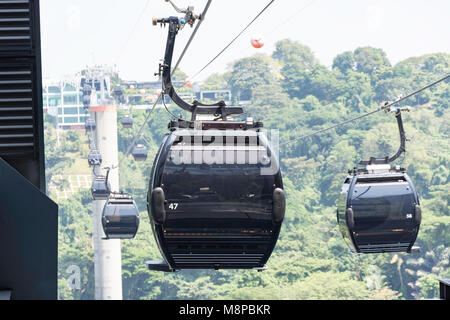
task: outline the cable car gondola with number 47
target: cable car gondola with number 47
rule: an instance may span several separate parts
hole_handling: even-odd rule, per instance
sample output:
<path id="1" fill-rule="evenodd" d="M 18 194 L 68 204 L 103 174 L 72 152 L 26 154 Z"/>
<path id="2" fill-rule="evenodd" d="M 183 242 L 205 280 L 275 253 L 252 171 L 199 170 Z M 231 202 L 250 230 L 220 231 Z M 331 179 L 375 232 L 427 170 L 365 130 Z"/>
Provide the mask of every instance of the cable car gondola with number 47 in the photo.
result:
<path id="1" fill-rule="evenodd" d="M 154 162 L 148 192 L 148 209 L 154 235 L 164 259 L 160 262 L 151 261 L 147 263 L 150 270 L 170 272 L 185 269 L 247 269 L 264 270 L 278 239 L 285 212 L 286 198 L 277 157 L 263 131 L 263 124 L 250 119 L 240 122 L 230 117 L 244 114 L 242 107 L 227 107 L 223 101 L 212 105 L 204 105 L 197 101 L 189 105 L 176 94 L 171 82 L 171 64 L 176 34 L 186 24 L 192 24 L 197 18 L 190 9 L 184 11 L 187 16 L 183 19 L 172 17 L 165 19 L 154 19 L 154 24 L 169 24 L 169 34 L 164 64 L 160 64 L 164 89 L 163 94 L 168 94 L 174 103 L 192 114 L 192 120 L 177 119 L 169 124 L 170 133 L 166 135 Z M 197 119 L 200 114 L 203 121 Z"/>

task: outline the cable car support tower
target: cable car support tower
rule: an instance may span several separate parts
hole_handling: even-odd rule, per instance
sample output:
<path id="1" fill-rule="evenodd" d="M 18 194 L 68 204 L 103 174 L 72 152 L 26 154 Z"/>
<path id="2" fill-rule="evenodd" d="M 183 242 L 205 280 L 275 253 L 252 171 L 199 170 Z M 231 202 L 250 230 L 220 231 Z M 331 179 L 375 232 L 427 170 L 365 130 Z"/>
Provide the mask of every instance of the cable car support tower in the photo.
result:
<path id="1" fill-rule="evenodd" d="M 86 77 L 87 80 L 83 89 L 84 97 L 83 101 L 85 108 L 89 108 L 90 114 L 90 120 L 95 120 L 95 129 L 90 128 L 90 140 L 91 148 L 98 152 L 101 158 L 90 161 L 93 173 L 93 182 L 97 178 L 104 175 L 102 165 L 118 164 L 117 108 L 106 96 L 107 88 L 105 88 L 107 76 L 106 72 L 101 68 L 93 68 L 88 70 Z M 95 274 L 95 300 L 122 300 L 122 278 L 121 255 L 121 243 L 119 239 L 105 240 L 105 234 L 102 225 L 102 215 L 106 200 L 100 199 L 93 200 L 93 236 L 94 252 Z M 107 175 L 107 182 L 110 186 L 111 190 L 119 190 L 119 170 L 110 170 Z M 96 86 L 100 88 L 99 93 L 96 89 Z M 98 92 L 100 99 L 97 99 Z"/>

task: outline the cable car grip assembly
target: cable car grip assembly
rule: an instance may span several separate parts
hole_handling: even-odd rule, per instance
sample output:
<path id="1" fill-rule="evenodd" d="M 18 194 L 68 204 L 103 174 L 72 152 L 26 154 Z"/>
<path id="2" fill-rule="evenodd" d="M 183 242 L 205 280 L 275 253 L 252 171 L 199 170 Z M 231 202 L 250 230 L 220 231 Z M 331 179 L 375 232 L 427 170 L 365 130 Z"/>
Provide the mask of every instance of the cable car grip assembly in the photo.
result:
<path id="1" fill-rule="evenodd" d="M 369 161 L 361 161 L 359 164 L 362 166 L 388 165 L 396 160 L 403 154 L 406 152 L 406 142 L 409 141 L 406 136 L 405 130 L 403 125 L 402 112 L 410 112 L 410 108 L 408 107 L 399 108 L 395 107 L 392 107 L 385 109 L 385 113 L 390 113 L 394 114 L 396 118 L 399 131 L 400 139 L 400 145 L 396 153 L 392 157 L 387 156 L 384 158 L 379 158 L 371 157 Z M 349 171 L 350 174 L 354 174 L 361 173 L 361 169 L 354 168 L 354 169 Z M 405 171 L 400 169 L 396 171 Z M 366 171 L 366 169 L 362 169 L 362 171 Z"/>
<path id="2" fill-rule="evenodd" d="M 194 12 L 194 8 L 193 6 L 189 6 L 189 7 L 185 9 L 181 9 L 176 6 L 171 0 L 165 0 L 165 1 L 170 3 L 175 10 L 179 13 L 184 13 L 185 17 L 182 19 L 180 19 L 181 28 L 183 28 L 185 24 L 189 24 L 192 28 L 196 20 L 202 20 L 202 15 L 195 15 Z M 158 23 L 162 23 L 162 26 L 165 25 L 164 19 L 160 19 L 154 18 L 153 21 L 153 25 L 157 25 Z"/>
<path id="3" fill-rule="evenodd" d="M 169 27 L 168 36 L 164 60 L 159 66 L 159 71 L 154 74 L 162 77 L 163 87 L 163 94 L 167 94 L 171 98 L 173 102 L 181 108 L 191 113 L 192 117 L 191 121 L 187 121 L 180 119 L 180 127 L 187 128 L 194 128 L 194 123 L 197 119 L 197 115 L 213 115 L 226 122 L 229 115 L 240 115 L 244 113 L 243 107 L 227 107 L 224 101 L 209 105 L 200 103 L 199 101 L 195 101 L 191 104 L 186 102 L 178 96 L 172 83 L 171 74 L 172 63 L 176 37 L 179 31 L 183 29 L 186 24 L 193 26 L 196 20 L 201 20 L 201 16 L 193 14 L 193 6 L 183 10 L 179 9 L 170 1 L 169 1 L 177 11 L 185 14 L 185 18 L 179 18 L 174 16 L 167 18 L 153 18 L 153 25 L 159 25 L 164 26 L 168 23 Z"/>

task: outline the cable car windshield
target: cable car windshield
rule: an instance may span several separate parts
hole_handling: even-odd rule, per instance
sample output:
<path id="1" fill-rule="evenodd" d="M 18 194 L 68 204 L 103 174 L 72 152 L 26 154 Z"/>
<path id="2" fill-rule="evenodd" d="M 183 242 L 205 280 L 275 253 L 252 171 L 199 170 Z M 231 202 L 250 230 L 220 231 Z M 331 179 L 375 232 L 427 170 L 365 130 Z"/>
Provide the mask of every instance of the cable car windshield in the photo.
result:
<path id="1" fill-rule="evenodd" d="M 108 209 L 105 213 L 111 225 L 111 226 L 115 226 L 117 223 L 117 226 L 121 226 L 124 224 L 132 224 L 130 225 L 136 224 L 136 210 L 135 206 L 131 205 L 122 205 L 124 206 L 120 207 L 120 213 L 118 208 L 113 208 L 113 210 L 109 210 L 109 207 Z"/>
<path id="2" fill-rule="evenodd" d="M 164 186 L 167 191 L 167 198 L 173 200 L 190 200 L 198 202 L 247 202 L 265 204 L 271 200 L 275 181 L 273 176 L 263 176 L 259 174 L 259 170 L 255 170 L 245 165 L 237 165 L 233 168 L 225 167 L 222 165 L 197 165 L 193 164 L 187 165 L 176 165 L 172 162 L 165 165 L 163 182 Z"/>
<path id="3" fill-rule="evenodd" d="M 397 182 L 395 183 L 375 183 L 377 184 L 366 183 L 356 184 L 352 200 L 352 204 L 356 222 L 370 219 L 372 222 L 377 221 L 380 223 L 386 223 L 408 219 L 413 219 L 414 207 L 413 209 L 414 197 L 407 182 Z"/>
<path id="4" fill-rule="evenodd" d="M 132 239 L 136 234 L 139 224 L 139 212 L 134 202 L 130 199 L 115 201 L 114 198 L 110 198 L 106 204 L 103 211 L 102 223 L 105 234 L 109 239 Z"/>
<path id="5" fill-rule="evenodd" d="M 275 176 L 261 175 L 261 169 L 271 164 L 265 147 L 257 146 L 243 148 L 236 146 L 228 147 L 210 146 L 204 145 L 199 147 L 174 144 L 170 151 L 164 167 L 163 184 L 166 191 L 166 200 L 184 202 L 232 204 L 235 206 L 260 207 L 265 212 L 271 212 L 273 192 L 275 183 Z M 217 163 L 207 164 L 202 161 L 198 164 L 194 163 L 198 152 L 202 153 L 215 159 Z"/>

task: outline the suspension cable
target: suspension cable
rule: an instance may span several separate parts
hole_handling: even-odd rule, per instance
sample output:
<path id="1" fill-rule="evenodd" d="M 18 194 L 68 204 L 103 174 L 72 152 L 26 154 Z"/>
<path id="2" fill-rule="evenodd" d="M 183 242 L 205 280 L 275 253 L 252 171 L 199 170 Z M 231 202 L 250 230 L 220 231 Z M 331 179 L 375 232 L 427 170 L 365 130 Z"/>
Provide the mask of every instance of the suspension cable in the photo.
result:
<path id="1" fill-rule="evenodd" d="M 193 80 L 195 78 L 207 68 L 225 52 L 242 34 L 260 17 L 275 1 L 276 0 L 271 0 L 257 15 L 236 37 L 232 39 L 230 43 L 229 43 L 212 59 L 201 69 L 191 77 L 190 76 L 189 80 Z"/>
<path id="2" fill-rule="evenodd" d="M 93 150 L 98 150 L 97 147 L 97 140 L 95 134 L 94 136 L 94 131 L 92 125 L 91 125 L 89 129 L 90 133 L 90 137 L 88 133 L 88 138 L 90 142 L 92 148 L 92 144 L 93 144 Z M 91 119 L 93 118 L 89 117 L 89 120 L 93 120 L 95 121 L 95 125 L 97 125 L 96 120 L 97 119 Z M 92 138 L 92 142 L 91 141 Z"/>
<path id="3" fill-rule="evenodd" d="M 402 97 L 393 102 L 384 105 L 375 110 L 345 121 L 323 129 L 314 132 L 300 137 L 286 142 L 279 145 L 284 146 L 292 143 L 312 137 L 320 134 L 334 129 L 356 121 L 374 114 L 384 110 L 388 110 L 389 108 L 410 98 L 450 78 L 450 74 L 447 74 L 446 76 L 434 82 L 411 93 L 404 97 Z"/>
<path id="4" fill-rule="evenodd" d="M 119 52 L 119 54 L 116 61 L 119 61 L 121 58 L 125 50 L 132 38 L 137 28 L 137 27 L 141 21 L 150 3 L 150 0 L 147 0 L 140 14 L 127 38 L 127 39 Z"/>
<path id="5" fill-rule="evenodd" d="M 113 166 L 112 169 L 115 169 L 121 166 L 119 165 L 122 164 L 124 160 L 128 157 L 136 143 L 140 138 L 142 135 L 146 124 L 147 124 L 155 110 L 157 105 L 159 102 L 162 95 L 161 93 L 156 100 L 151 110 L 146 117 L 143 124 L 140 128 L 137 134 L 129 146 L 125 154 L 123 159 L 121 160 L 117 166 Z"/>
<path id="6" fill-rule="evenodd" d="M 180 63 L 184 57 L 199 29 L 201 25 L 204 20 L 212 1 L 213 0 L 208 0 L 208 1 L 204 9 L 200 19 L 195 28 L 183 51 L 179 59 L 174 67 L 172 71 L 172 75 L 175 73 L 178 68 Z"/>
<path id="7" fill-rule="evenodd" d="M 318 0 L 312 0 L 307 4 L 303 6 L 293 14 L 271 30 L 266 36 L 269 37 L 276 31 L 281 27 L 285 25 L 290 22 L 290 21 L 301 13 L 317 1 Z"/>
<path id="8" fill-rule="evenodd" d="M 168 113 L 169 114 L 175 119 L 181 120 L 181 118 L 172 113 L 167 106 L 165 102 L 165 95 L 163 94 L 162 98 L 162 102 L 165 108 L 165 109 Z"/>

